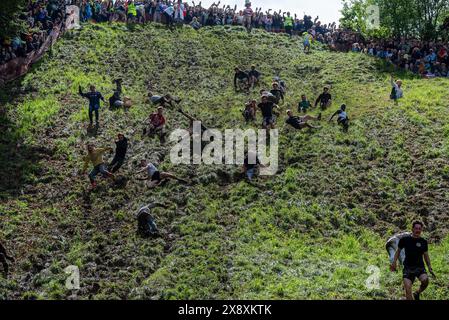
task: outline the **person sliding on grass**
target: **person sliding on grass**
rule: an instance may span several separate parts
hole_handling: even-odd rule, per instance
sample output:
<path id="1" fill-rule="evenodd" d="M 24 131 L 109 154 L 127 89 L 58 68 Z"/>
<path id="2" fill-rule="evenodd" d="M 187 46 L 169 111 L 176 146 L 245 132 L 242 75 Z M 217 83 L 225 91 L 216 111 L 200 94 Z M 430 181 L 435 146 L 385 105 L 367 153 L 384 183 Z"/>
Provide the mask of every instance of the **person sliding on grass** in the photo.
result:
<path id="1" fill-rule="evenodd" d="M 157 105 L 166 108 L 168 104 L 170 107 L 174 107 L 173 101 L 174 102 L 177 104 L 178 104 L 183 100 L 181 99 L 172 97 L 170 94 L 167 94 L 163 96 L 155 95 L 154 96 L 152 92 L 149 92 L 148 96 L 152 104 Z"/>
<path id="2" fill-rule="evenodd" d="M 397 234 L 387 240 L 386 247 L 386 249 L 389 255 L 390 264 L 393 264 L 395 255 L 398 249 L 398 245 L 400 240 L 403 238 L 412 236 L 412 233 L 408 232 L 404 232 L 404 233 Z M 400 249 L 399 263 L 400 261 L 401 266 L 403 266 L 405 259 L 405 252 L 403 248 L 401 251 Z"/>
<path id="3" fill-rule="evenodd" d="M 332 97 L 330 93 L 329 92 L 329 88 L 327 87 L 325 87 L 322 94 L 318 97 L 315 103 L 315 107 L 317 107 L 319 103 L 322 110 L 324 110 L 332 105 Z"/>
<path id="4" fill-rule="evenodd" d="M 185 183 L 189 183 L 186 180 L 179 178 L 172 174 L 167 172 L 163 172 L 159 171 L 155 165 L 151 163 L 147 162 L 147 160 L 143 159 L 140 164 L 141 170 L 135 173 L 137 175 L 142 173 L 145 172 L 147 173 L 147 177 L 138 179 L 143 181 L 150 180 L 150 182 L 148 186 L 150 188 L 154 188 L 158 186 L 163 182 L 167 180 L 176 180 Z"/>
<path id="5" fill-rule="evenodd" d="M 263 119 L 262 127 L 267 130 L 268 129 L 275 129 L 275 118 L 273 113 L 273 109 L 275 108 L 279 108 L 276 104 L 270 101 L 269 100 L 267 96 L 262 96 L 262 101 L 258 106 L 262 113 Z"/>
<path id="6" fill-rule="evenodd" d="M 301 130 L 305 128 L 318 129 L 318 127 L 315 127 L 309 124 L 308 121 L 320 121 L 321 119 L 321 112 L 318 117 L 315 117 L 308 115 L 301 117 L 294 116 L 293 112 L 289 109 L 287 112 L 288 117 L 286 121 L 286 123 L 296 129 Z"/>
<path id="7" fill-rule="evenodd" d="M 159 231 L 156 225 L 154 217 L 151 214 L 150 210 L 157 207 L 167 208 L 168 206 L 156 202 L 140 208 L 136 214 L 137 222 L 138 220 L 138 231 L 143 237 L 155 236 L 159 234 Z"/>
<path id="8" fill-rule="evenodd" d="M 245 119 L 246 123 L 248 123 L 256 120 L 256 116 L 257 102 L 256 100 L 252 100 L 245 104 L 245 108 L 243 112 L 243 115 Z"/>
<path id="9" fill-rule="evenodd" d="M 116 147 L 116 152 L 114 157 L 112 161 L 109 166 L 109 171 L 113 173 L 116 173 L 122 166 L 125 160 L 126 155 L 128 146 L 128 141 L 126 137 L 122 134 L 118 134 L 118 140 L 115 141 Z"/>
<path id="10" fill-rule="evenodd" d="M 233 70 L 235 70 L 234 81 L 234 87 L 236 91 L 240 90 L 243 91 L 248 92 L 250 84 L 250 78 L 248 74 L 240 69 L 240 68 L 237 67 Z"/>
<path id="11" fill-rule="evenodd" d="M 306 95 L 302 95 L 301 98 L 301 100 L 298 105 L 298 112 L 301 113 L 307 113 L 307 112 L 312 106 L 312 105 L 308 99 L 307 99 Z"/>
<path id="12" fill-rule="evenodd" d="M 349 118 L 346 111 L 346 106 L 347 105 L 343 104 L 340 109 L 335 112 L 329 120 L 330 123 L 336 115 L 338 115 L 337 122 L 337 123 L 343 127 L 343 131 L 346 132 L 348 131 L 349 127 Z"/>
<path id="13" fill-rule="evenodd" d="M 165 128 L 166 120 L 163 114 L 164 110 L 162 106 L 158 106 L 157 112 L 155 112 L 150 115 L 148 119 L 149 125 L 149 130 L 146 129 L 148 128 L 144 128 L 143 134 L 146 135 L 147 133 L 151 136 L 157 134 L 159 137 L 162 144 L 166 143 L 165 142 L 165 134 L 166 136 Z"/>
<path id="14" fill-rule="evenodd" d="M 403 98 L 402 81 L 400 80 L 395 81 L 393 75 L 391 75 L 391 82 L 392 90 L 390 95 L 390 99 L 394 101 L 395 104 L 398 104 L 398 100 L 402 98 Z"/>
<path id="15" fill-rule="evenodd" d="M 93 170 L 89 174 L 89 178 L 93 189 L 95 189 L 97 184 L 95 180 L 96 176 L 100 173 L 106 178 L 110 178 L 114 179 L 115 178 L 114 174 L 108 171 L 105 164 L 103 160 L 103 154 L 108 151 L 113 151 L 113 148 L 100 148 L 96 149 L 92 143 L 87 145 L 88 154 L 84 157 L 84 161 L 83 174 L 85 174 L 89 164 L 89 161 L 94 166 Z"/>
<path id="16" fill-rule="evenodd" d="M 90 92 L 84 93 L 83 94 L 81 86 L 79 86 L 79 94 L 83 97 L 88 99 L 89 101 L 89 114 L 90 126 L 94 125 L 93 124 L 93 113 L 95 112 L 96 125 L 98 126 L 99 124 L 99 115 L 100 101 L 101 99 L 104 103 L 106 101 L 105 100 L 101 93 L 97 91 L 96 90 L 95 86 L 91 85 L 90 88 Z"/>
<path id="17" fill-rule="evenodd" d="M 405 295 L 407 300 L 420 300 L 420 295 L 425 291 L 429 284 L 429 278 L 424 264 L 423 257 L 431 275 L 435 277 L 428 252 L 428 242 L 424 239 L 421 236 L 423 229 L 423 222 L 415 221 L 412 226 L 412 235 L 408 237 L 404 237 L 398 241 L 398 249 L 395 254 L 393 261 L 390 268 L 392 272 L 397 271 L 397 262 L 401 254 L 401 250 L 405 250 L 405 256 L 403 272 L 403 282 L 405 290 Z M 421 283 L 419 290 L 414 293 L 412 293 L 414 283 L 417 278 Z"/>
<path id="18" fill-rule="evenodd" d="M 3 266 L 3 268 L 4 276 L 7 277 L 9 272 L 9 266 L 7 260 L 8 260 L 13 263 L 15 261 L 13 257 L 8 256 L 7 252 L 5 248 L 0 241 L 0 262 Z"/>

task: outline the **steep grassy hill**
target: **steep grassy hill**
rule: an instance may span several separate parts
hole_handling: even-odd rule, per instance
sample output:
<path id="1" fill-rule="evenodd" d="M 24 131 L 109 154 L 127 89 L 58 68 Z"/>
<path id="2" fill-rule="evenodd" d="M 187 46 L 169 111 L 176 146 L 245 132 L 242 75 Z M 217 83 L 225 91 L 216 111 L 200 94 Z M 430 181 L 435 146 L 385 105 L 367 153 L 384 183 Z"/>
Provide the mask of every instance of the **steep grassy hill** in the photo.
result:
<path id="1" fill-rule="evenodd" d="M 187 299 L 398 299 L 401 295 L 401 274 L 390 274 L 384 244 L 387 237 L 400 230 L 408 230 L 413 219 L 424 219 L 435 271 L 439 276 L 424 295 L 423 299 L 447 299 L 449 295 L 449 239 L 448 235 L 449 167 L 449 79 L 421 80 L 407 74 L 395 75 L 404 79 L 406 98 L 396 107 L 389 100 L 388 67 L 375 59 L 357 54 L 332 53 L 316 46 L 311 55 L 303 55 L 299 40 L 257 31 L 250 35 L 240 29 L 167 30 L 153 25 L 128 30 L 124 25 L 90 25 L 79 31 L 66 34 L 46 57 L 25 76 L 1 90 L 0 183 L 0 237 L 17 259 L 9 279 L 0 278 L 0 298 Z M 264 73 L 263 86 L 268 87 L 273 75 L 281 74 L 290 88 L 283 110 L 294 108 L 303 92 L 314 100 L 325 84 L 331 85 L 336 104 L 323 115 L 328 118 L 341 103 L 346 103 L 353 123 L 347 135 L 335 125 L 322 121 L 320 130 L 297 132 L 284 129 L 280 120 L 280 169 L 276 177 L 258 179 L 254 185 L 238 178 L 239 167 L 211 166 L 173 166 L 169 161 L 167 148 L 160 145 L 159 141 L 141 137 L 142 120 L 155 108 L 146 102 L 146 81 L 152 81 L 155 93 L 170 93 L 181 97 L 183 109 L 201 118 L 209 128 L 246 128 L 240 112 L 248 96 L 234 93 L 232 86 L 234 65 L 249 67 L 253 62 Z M 155 190 L 148 190 L 142 182 L 130 181 L 124 190 L 100 179 L 98 190 L 90 193 L 87 177 L 79 174 L 85 143 L 89 141 L 112 147 L 117 132 L 123 132 L 130 138 L 130 152 L 122 174 L 128 177 L 143 156 L 151 159 L 161 167 L 193 181 L 190 186 L 172 182 Z M 112 79 L 123 77 L 125 94 L 133 98 L 135 105 L 127 112 L 101 109 L 101 127 L 95 137 L 87 129 L 87 101 L 77 95 L 78 85 L 85 87 L 92 83 L 108 97 L 112 91 Z M 169 202 L 171 208 L 154 210 L 163 236 L 157 239 L 143 239 L 136 234 L 135 210 L 152 200 Z M 66 291 L 64 268 L 76 264 L 81 270 L 81 291 Z M 380 288 L 372 290 L 366 288 L 369 265 L 380 268 Z M 189 122 L 174 110 L 166 110 L 170 129 L 187 127 Z"/>

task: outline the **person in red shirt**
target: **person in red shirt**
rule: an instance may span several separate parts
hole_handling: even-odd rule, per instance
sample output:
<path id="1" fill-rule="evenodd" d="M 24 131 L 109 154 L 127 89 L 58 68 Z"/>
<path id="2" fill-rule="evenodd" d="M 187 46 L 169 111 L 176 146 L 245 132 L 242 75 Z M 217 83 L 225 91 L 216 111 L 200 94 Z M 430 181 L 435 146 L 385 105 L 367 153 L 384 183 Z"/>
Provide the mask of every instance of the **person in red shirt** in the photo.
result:
<path id="1" fill-rule="evenodd" d="M 144 131 L 144 135 L 148 134 L 150 136 L 157 135 L 155 134 L 159 135 L 162 144 L 165 143 L 165 134 L 166 136 L 165 128 L 166 120 L 163 114 L 164 110 L 162 106 L 158 107 L 157 112 L 152 113 L 147 120 L 148 120 L 149 125 L 149 129 L 148 131 L 145 127 Z"/>

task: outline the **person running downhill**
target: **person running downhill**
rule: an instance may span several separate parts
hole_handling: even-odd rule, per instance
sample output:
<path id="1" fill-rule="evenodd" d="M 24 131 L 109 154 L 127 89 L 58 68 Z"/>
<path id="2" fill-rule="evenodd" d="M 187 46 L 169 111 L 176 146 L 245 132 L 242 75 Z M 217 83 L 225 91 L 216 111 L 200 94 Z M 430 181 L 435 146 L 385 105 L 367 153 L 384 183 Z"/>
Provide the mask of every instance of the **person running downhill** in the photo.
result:
<path id="1" fill-rule="evenodd" d="M 321 117 L 321 112 L 318 117 L 315 117 L 308 115 L 301 117 L 294 116 L 293 112 L 289 109 L 287 112 L 288 117 L 286 121 L 286 123 L 296 129 L 301 130 L 305 128 L 315 129 L 319 129 L 319 127 L 315 127 L 309 124 L 308 121 L 320 121 L 322 116 Z"/>
<path id="2" fill-rule="evenodd" d="M 315 107 L 317 107 L 319 103 L 322 110 L 324 110 L 332 105 L 332 97 L 330 93 L 329 92 L 329 88 L 327 87 L 325 87 L 322 94 L 318 97 L 315 103 Z"/>
<path id="3" fill-rule="evenodd" d="M 101 99 L 104 103 L 106 101 L 105 100 L 101 93 L 97 91 L 96 90 L 95 86 L 91 85 L 90 88 L 90 92 L 84 93 L 83 94 L 81 86 L 79 86 L 79 94 L 83 97 L 88 99 L 89 101 L 89 114 L 90 126 L 94 125 L 93 124 L 93 113 L 95 112 L 96 125 L 98 126 L 99 124 L 99 115 L 100 101 Z"/>
<path id="4" fill-rule="evenodd" d="M 110 178 L 114 179 L 115 178 L 114 174 L 108 171 L 105 164 L 103 160 L 103 154 L 108 151 L 113 151 L 113 148 L 100 148 L 96 149 L 92 143 L 87 145 L 88 154 L 84 158 L 84 165 L 82 173 L 85 174 L 90 162 L 94 166 L 93 170 L 89 174 L 89 178 L 93 189 L 95 189 L 97 185 L 95 180 L 96 176 L 100 173 L 106 178 Z"/>
<path id="5" fill-rule="evenodd" d="M 256 120 L 257 101 L 255 100 L 251 100 L 245 104 L 245 108 L 243 112 L 243 115 L 245 119 L 246 123 L 252 122 Z"/>
<path id="6" fill-rule="evenodd" d="M 270 92 L 275 98 L 274 103 L 276 104 L 280 104 L 280 102 L 284 103 L 284 93 L 280 88 L 280 86 L 278 82 L 273 82 L 272 86 L 272 90 Z"/>
<path id="7" fill-rule="evenodd" d="M 423 229 L 423 222 L 415 221 L 412 226 L 412 235 L 408 237 L 404 237 L 399 240 L 398 247 L 390 268 L 393 273 L 397 270 L 397 262 L 401 254 L 401 250 L 405 250 L 405 256 L 403 272 L 403 282 L 405 290 L 405 296 L 407 300 L 420 300 L 420 295 L 425 291 L 429 284 L 429 278 L 424 264 L 424 260 L 431 275 L 435 277 L 428 252 L 428 242 L 424 239 L 421 236 Z M 414 283 L 417 278 L 421 283 L 419 290 L 414 293 L 412 293 Z"/>
<path id="8" fill-rule="evenodd" d="M 128 141 L 126 137 L 122 134 L 118 134 L 118 138 L 115 142 L 116 146 L 116 152 L 114 157 L 112 161 L 109 166 L 109 171 L 113 173 L 116 173 L 122 166 L 125 160 L 126 155 L 128 146 Z"/>
<path id="9" fill-rule="evenodd" d="M 275 129 L 275 118 L 273 113 L 273 109 L 275 108 L 279 108 L 276 104 L 269 100 L 267 96 L 262 96 L 262 101 L 258 106 L 262 113 L 263 119 L 262 127 L 265 129 Z"/>
<path id="10" fill-rule="evenodd" d="M 7 277 L 9 272 L 9 266 L 7 260 L 8 260 L 13 263 L 15 262 L 14 258 L 8 255 L 6 250 L 0 241 L 0 262 L 3 266 L 3 272 L 5 277 Z"/>
<path id="11" fill-rule="evenodd" d="M 343 127 L 343 131 L 346 132 L 348 131 L 349 127 L 349 118 L 346 111 L 346 106 L 344 103 L 339 110 L 338 110 L 333 114 L 329 120 L 330 123 L 336 115 L 338 115 L 337 122 L 337 123 Z"/>
<path id="12" fill-rule="evenodd" d="M 167 172 L 160 172 L 154 164 L 149 162 L 145 159 L 143 159 L 140 164 L 141 170 L 135 173 L 137 175 L 146 172 L 148 177 L 137 179 L 142 181 L 150 180 L 148 187 L 150 188 L 154 188 L 158 186 L 163 182 L 167 180 L 176 180 L 185 183 L 189 183 L 186 180 L 179 178 L 172 174 Z"/>

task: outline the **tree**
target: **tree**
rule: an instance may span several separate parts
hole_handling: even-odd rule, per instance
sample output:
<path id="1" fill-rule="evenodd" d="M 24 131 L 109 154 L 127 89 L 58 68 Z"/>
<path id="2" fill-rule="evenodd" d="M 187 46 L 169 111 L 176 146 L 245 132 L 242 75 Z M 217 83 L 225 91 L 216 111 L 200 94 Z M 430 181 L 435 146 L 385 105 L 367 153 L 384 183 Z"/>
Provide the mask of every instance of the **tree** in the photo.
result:
<path id="1" fill-rule="evenodd" d="M 5 1 L 0 1 L 0 37 L 6 37 L 14 35 L 26 29 L 26 23 L 19 18 L 20 14 L 23 13 L 26 4 L 26 0 L 9 0 Z"/>

